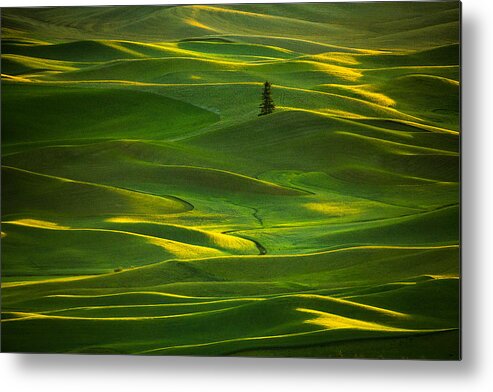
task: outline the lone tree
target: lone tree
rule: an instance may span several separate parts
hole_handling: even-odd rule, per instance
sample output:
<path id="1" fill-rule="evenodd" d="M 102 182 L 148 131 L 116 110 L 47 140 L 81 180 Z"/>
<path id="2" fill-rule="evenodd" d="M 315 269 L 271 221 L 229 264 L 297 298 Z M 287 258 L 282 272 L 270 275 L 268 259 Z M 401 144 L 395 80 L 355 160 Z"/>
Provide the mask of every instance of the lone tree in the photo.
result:
<path id="1" fill-rule="evenodd" d="M 267 80 L 264 84 L 264 88 L 262 94 L 262 103 L 260 106 L 260 111 L 259 116 L 266 115 L 271 113 L 274 111 L 275 107 L 271 94 L 271 85 Z"/>

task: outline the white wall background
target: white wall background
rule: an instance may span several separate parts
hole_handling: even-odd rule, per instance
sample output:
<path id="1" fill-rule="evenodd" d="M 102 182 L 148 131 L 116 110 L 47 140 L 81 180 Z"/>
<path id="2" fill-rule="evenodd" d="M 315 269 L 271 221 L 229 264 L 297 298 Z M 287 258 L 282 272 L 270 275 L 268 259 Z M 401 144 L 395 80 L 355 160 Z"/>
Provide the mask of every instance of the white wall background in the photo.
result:
<path id="1" fill-rule="evenodd" d="M 463 360 L 459 362 L 332 360 L 165 357 L 100 356 L 78 355 L 26 355 L 0 354 L 0 389 L 7 391 L 68 391 L 72 392 L 181 391 L 219 392 L 300 391 L 348 392 L 357 391 L 374 392 L 441 391 L 482 392 L 493 390 L 493 305 L 493 261 L 491 249 L 493 245 L 493 150 L 493 55 L 493 2 L 489 0 L 463 0 L 463 7 L 463 262 Z M 0 6 L 81 5 L 196 3 L 226 3 L 232 0 L 182 0 L 143 1 L 135 0 L 47 0 L 41 1 L 1 0 Z"/>

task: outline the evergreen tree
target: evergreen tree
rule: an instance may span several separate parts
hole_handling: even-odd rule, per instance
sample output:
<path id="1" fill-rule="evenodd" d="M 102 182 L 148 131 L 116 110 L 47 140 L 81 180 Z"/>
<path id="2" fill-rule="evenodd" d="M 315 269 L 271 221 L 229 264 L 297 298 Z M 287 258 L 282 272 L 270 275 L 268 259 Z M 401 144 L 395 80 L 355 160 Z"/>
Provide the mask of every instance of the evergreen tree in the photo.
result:
<path id="1" fill-rule="evenodd" d="M 264 84 L 264 87 L 262 95 L 262 103 L 260 106 L 260 111 L 259 116 L 266 115 L 272 113 L 275 108 L 275 107 L 271 94 L 271 85 L 267 80 Z"/>

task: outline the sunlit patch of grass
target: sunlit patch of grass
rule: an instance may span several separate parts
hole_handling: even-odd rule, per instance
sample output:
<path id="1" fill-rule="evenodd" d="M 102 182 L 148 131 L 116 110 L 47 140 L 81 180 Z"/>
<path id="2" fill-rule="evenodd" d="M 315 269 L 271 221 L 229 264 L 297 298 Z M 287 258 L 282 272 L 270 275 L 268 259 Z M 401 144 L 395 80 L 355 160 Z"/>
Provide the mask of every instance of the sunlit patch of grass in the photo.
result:
<path id="1" fill-rule="evenodd" d="M 331 63 L 335 63 L 347 66 L 355 66 L 360 64 L 357 57 L 351 54 L 345 53 L 332 52 L 328 52 L 310 56 L 309 58 L 317 61 Z"/>
<path id="2" fill-rule="evenodd" d="M 216 32 L 218 31 L 213 28 L 209 27 L 195 19 L 191 18 L 188 18 L 184 19 L 185 23 L 191 26 L 200 28 L 206 30 Z"/>
<path id="3" fill-rule="evenodd" d="M 317 86 L 317 89 L 322 89 L 322 91 L 332 92 L 339 93 L 349 92 L 352 96 L 364 99 L 382 106 L 392 107 L 396 105 L 395 101 L 384 94 L 379 92 L 372 91 L 372 85 L 367 85 L 349 86 L 333 84 L 324 84 L 326 85 Z"/>
<path id="4" fill-rule="evenodd" d="M 348 203 L 339 203 L 323 202 L 321 203 L 317 202 L 305 203 L 304 207 L 312 211 L 318 212 L 325 215 L 334 216 L 358 215 L 362 210 Z"/>
<path id="5" fill-rule="evenodd" d="M 329 329 L 353 329 L 394 331 L 402 331 L 404 329 L 387 326 L 373 322 L 368 322 L 333 314 L 316 310 L 303 308 L 296 308 L 297 311 L 317 316 L 316 318 L 305 320 L 304 323 L 320 326 Z"/>
<path id="6" fill-rule="evenodd" d="M 20 219 L 16 220 L 13 220 L 5 222 L 4 223 L 16 224 L 17 225 L 30 227 L 50 229 L 56 229 L 61 230 L 70 229 L 70 227 L 68 226 L 61 225 L 57 223 L 53 222 L 40 220 L 36 219 Z"/>

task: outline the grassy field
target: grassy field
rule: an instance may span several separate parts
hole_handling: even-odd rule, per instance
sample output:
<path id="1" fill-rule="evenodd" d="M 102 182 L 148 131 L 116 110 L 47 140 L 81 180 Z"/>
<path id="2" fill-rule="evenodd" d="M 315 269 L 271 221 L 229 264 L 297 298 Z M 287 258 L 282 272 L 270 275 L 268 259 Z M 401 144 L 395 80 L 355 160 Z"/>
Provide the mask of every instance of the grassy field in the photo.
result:
<path id="1" fill-rule="evenodd" d="M 217 355 L 435 359 L 460 358 L 459 123 L 459 3 L 383 3 L 274 4 L 118 7 L 2 8 L 2 350 L 7 352 L 116 353 L 159 355 Z M 257 117 L 263 81 L 271 81 L 276 111 L 271 115 Z"/>

